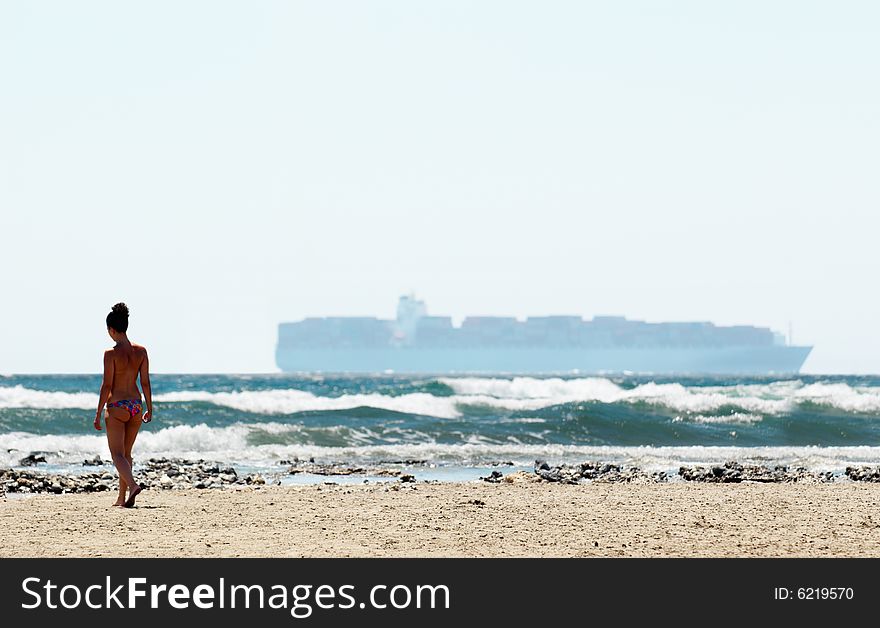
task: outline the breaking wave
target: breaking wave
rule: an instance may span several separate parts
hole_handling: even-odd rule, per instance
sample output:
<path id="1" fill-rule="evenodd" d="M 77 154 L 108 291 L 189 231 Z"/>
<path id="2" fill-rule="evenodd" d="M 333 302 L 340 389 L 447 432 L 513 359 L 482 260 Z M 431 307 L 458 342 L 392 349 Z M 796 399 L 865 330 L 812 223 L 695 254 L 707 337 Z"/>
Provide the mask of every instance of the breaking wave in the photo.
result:
<path id="1" fill-rule="evenodd" d="M 678 464 L 718 463 L 728 459 L 751 460 L 839 470 L 848 464 L 880 464 L 880 380 L 876 377 L 721 378 L 567 377 L 430 377 L 380 376 L 368 377 L 193 375 L 157 375 L 152 379 L 158 418 L 140 431 L 135 457 L 168 456 L 212 459 L 277 469 L 280 459 L 314 457 L 327 461 L 366 463 L 397 459 L 417 459 L 440 465 L 488 465 L 502 460 L 530 466 L 536 458 L 573 462 L 594 459 L 666 470 Z M 98 376 L 11 376 L 0 378 L 0 466 L 17 465 L 26 454 L 40 452 L 49 464 L 82 469 L 83 459 L 107 454 L 106 436 L 90 427 L 100 382 Z"/>
<path id="2" fill-rule="evenodd" d="M 201 424 L 192 426 L 175 426 L 141 434 L 138 438 L 136 460 L 157 456 L 218 460 L 284 472 L 279 462 L 295 457 L 344 462 L 350 464 L 373 464 L 390 461 L 423 460 L 439 465 L 479 466 L 505 461 L 517 466 L 530 467 L 536 459 L 547 459 L 558 462 L 581 462 L 585 460 L 599 460 L 638 466 L 649 471 L 672 471 L 681 465 L 711 465 L 734 459 L 744 463 L 802 466 L 812 470 L 841 472 L 847 465 L 880 464 L 880 446 L 823 447 L 811 446 L 776 446 L 754 447 L 719 446 L 600 446 L 551 443 L 539 444 L 464 442 L 452 444 L 433 441 L 375 444 L 322 445 L 300 441 L 294 430 L 288 431 L 287 426 L 242 424 L 215 429 Z M 0 434 L 0 466 L 14 466 L 24 452 L 42 452 L 50 465 L 90 470 L 80 465 L 83 459 L 100 455 L 107 459 L 106 439 L 100 435 L 52 436 L 23 433 Z M 274 430 L 278 438 L 261 444 L 263 437 Z"/>
<path id="3" fill-rule="evenodd" d="M 432 392 L 412 392 L 397 395 L 374 392 L 325 395 L 295 388 L 235 391 L 184 390 L 156 394 L 153 399 L 157 404 L 204 403 L 256 414 L 278 415 L 351 409 L 365 407 L 404 413 L 445 418 L 456 418 L 467 414 L 467 406 L 516 411 L 533 411 L 568 403 L 645 404 L 680 412 L 711 414 L 719 409 L 734 407 L 746 413 L 762 415 L 777 415 L 791 412 L 804 405 L 829 408 L 849 413 L 868 414 L 880 412 L 880 388 L 852 386 L 846 383 L 803 383 L 799 379 L 760 384 L 741 384 L 725 386 L 688 386 L 681 383 L 644 383 L 628 388 L 605 378 L 579 378 L 575 379 L 518 377 L 514 378 L 442 378 L 437 381 L 451 389 L 452 395 L 439 395 Z M 96 393 L 44 391 L 19 386 L 0 386 L 0 408 L 60 409 L 65 408 L 90 409 L 96 406 L 98 398 Z"/>

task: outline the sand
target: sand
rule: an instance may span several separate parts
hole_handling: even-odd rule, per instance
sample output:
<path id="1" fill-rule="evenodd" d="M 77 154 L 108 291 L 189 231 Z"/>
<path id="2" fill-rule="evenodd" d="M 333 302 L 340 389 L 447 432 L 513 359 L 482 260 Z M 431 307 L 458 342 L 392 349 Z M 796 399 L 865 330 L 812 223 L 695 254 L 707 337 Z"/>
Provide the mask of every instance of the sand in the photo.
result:
<path id="1" fill-rule="evenodd" d="M 343 557 L 368 556 L 401 557 L 623 556 L 627 557 L 790 556 L 880 556 L 880 486 L 856 483 L 812 484 L 603 484 L 561 485 L 538 482 L 503 484 L 465 483 L 388 485 L 324 485 L 204 490 L 144 491 L 135 510 L 109 508 L 113 494 L 41 495 L 0 501 L 0 557 L 112 556 L 139 557 Z"/>

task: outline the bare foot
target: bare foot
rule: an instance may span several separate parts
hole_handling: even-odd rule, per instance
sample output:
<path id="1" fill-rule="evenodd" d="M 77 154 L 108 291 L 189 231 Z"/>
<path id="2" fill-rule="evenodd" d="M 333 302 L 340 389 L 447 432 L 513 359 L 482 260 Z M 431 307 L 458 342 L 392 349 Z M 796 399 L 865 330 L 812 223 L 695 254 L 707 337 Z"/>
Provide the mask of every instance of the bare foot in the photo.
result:
<path id="1" fill-rule="evenodd" d="M 112 503 L 112 507 L 123 507 L 125 504 L 124 496 L 123 498 L 116 499 L 118 500 L 113 504 Z"/>
<path id="2" fill-rule="evenodd" d="M 136 485 L 136 487 L 130 490 L 128 498 L 124 504 L 124 507 L 129 508 L 133 507 L 137 496 L 144 488 L 140 485 Z"/>

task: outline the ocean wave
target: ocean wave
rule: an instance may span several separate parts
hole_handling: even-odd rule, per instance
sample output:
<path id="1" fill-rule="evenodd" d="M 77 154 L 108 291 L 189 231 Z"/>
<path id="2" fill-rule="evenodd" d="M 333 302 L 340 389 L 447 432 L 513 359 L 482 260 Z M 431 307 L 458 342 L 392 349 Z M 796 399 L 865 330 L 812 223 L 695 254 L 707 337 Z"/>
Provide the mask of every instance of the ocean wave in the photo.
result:
<path id="1" fill-rule="evenodd" d="M 98 401 L 98 394 L 80 392 L 72 393 L 29 389 L 21 385 L 14 386 L 0 386 L 0 408 L 34 408 L 57 409 L 69 408 L 84 409 L 95 409 Z"/>
<path id="2" fill-rule="evenodd" d="M 460 416 L 453 398 L 435 396 L 428 393 L 414 393 L 396 396 L 392 396 L 375 393 L 361 394 L 347 394 L 336 397 L 317 396 L 310 392 L 294 389 L 271 389 L 273 390 L 226 392 L 188 391 L 166 393 L 154 396 L 155 402 L 205 402 L 253 413 L 264 414 L 290 414 L 309 411 L 327 411 L 353 409 L 360 407 L 367 407 L 411 414 L 433 416 L 443 418 L 454 418 Z"/>
<path id="3" fill-rule="evenodd" d="M 679 416 L 672 420 L 675 422 L 680 422 L 687 421 L 696 423 L 713 424 L 748 424 L 757 423 L 763 420 L 763 416 L 739 412 L 735 412 L 729 415 L 699 415 L 689 416 L 685 418 Z"/>
<path id="4" fill-rule="evenodd" d="M 137 455 L 175 455 L 202 458 L 208 452 L 232 454 L 245 451 L 248 447 L 247 438 L 252 428 L 242 424 L 220 428 L 214 428 L 201 424 L 190 426 L 173 426 L 154 431 L 144 431 L 139 434 L 136 443 Z M 22 457 L 22 453 L 39 452 L 47 454 L 62 462 L 71 463 L 100 454 L 106 458 L 108 453 L 106 436 L 102 434 L 86 435 L 50 435 L 22 432 L 0 433 L 0 464 L 10 465 Z"/>
<path id="5" fill-rule="evenodd" d="M 706 413 L 731 405 L 751 413 L 768 414 L 780 414 L 792 411 L 799 404 L 805 402 L 855 413 L 874 413 L 880 411 L 880 390 L 873 387 L 853 387 L 845 383 L 816 383 L 805 385 L 800 380 L 788 380 L 769 383 L 725 386 L 686 386 L 680 383 L 644 383 L 631 388 L 624 388 L 607 379 L 595 377 L 571 379 L 516 377 L 511 379 L 499 378 L 443 378 L 439 380 L 459 395 L 472 398 L 488 395 L 501 404 L 510 404 L 513 399 L 541 403 L 547 406 L 573 402 L 597 401 L 602 403 L 639 402 L 695 413 Z"/>
<path id="6" fill-rule="evenodd" d="M 154 394 L 156 403 L 206 403 L 254 414 L 279 415 L 312 412 L 349 410 L 362 407 L 441 418 L 458 418 L 466 414 L 469 406 L 510 411 L 534 411 L 569 403 L 645 404 L 680 412 L 706 416 L 719 415 L 719 410 L 731 408 L 752 415 L 777 415 L 791 412 L 806 404 L 857 414 L 880 413 L 880 387 L 852 387 L 845 383 L 804 383 L 799 380 L 725 386 L 687 386 L 681 383 L 643 383 L 631 388 L 622 387 L 607 378 L 593 377 L 572 379 L 516 377 L 511 379 L 463 377 L 437 379 L 454 393 L 450 396 L 436 395 L 426 392 L 414 392 L 398 395 L 375 393 L 349 393 L 336 396 L 325 396 L 294 388 L 221 392 L 190 390 Z M 30 389 L 20 385 L 0 387 L 0 408 L 91 409 L 97 405 L 98 394 L 86 392 L 59 392 Z"/>
<path id="7" fill-rule="evenodd" d="M 880 465 L 880 446 L 821 447 L 817 446 L 772 446 L 750 447 L 720 446 L 599 446 L 553 444 L 487 443 L 478 438 L 454 444 L 433 441 L 381 444 L 356 444 L 338 447 L 299 443 L 254 444 L 254 432 L 261 430 L 289 431 L 292 427 L 281 424 L 239 424 L 218 428 L 201 425 L 175 426 L 140 434 L 135 447 L 135 459 L 164 456 L 215 460 L 282 471 L 279 461 L 296 457 L 356 464 L 373 464 L 389 460 L 426 460 L 441 465 L 475 466 L 509 461 L 518 466 L 530 467 L 536 458 L 569 463 L 597 460 L 638 466 L 649 471 L 674 470 L 681 465 L 711 465 L 734 459 L 744 463 L 798 465 L 817 471 L 841 471 L 848 465 Z M 50 464 L 80 467 L 83 459 L 100 455 L 106 459 L 109 455 L 104 435 L 50 436 L 18 432 L 0 435 L 0 465 L 13 466 L 27 452 L 44 452 Z"/>
<path id="8" fill-rule="evenodd" d="M 809 402 L 817 405 L 832 407 L 854 413 L 872 413 L 880 411 L 880 392 L 875 388 L 854 388 L 844 383 L 814 383 L 795 390 L 793 397 L 797 402 Z"/>

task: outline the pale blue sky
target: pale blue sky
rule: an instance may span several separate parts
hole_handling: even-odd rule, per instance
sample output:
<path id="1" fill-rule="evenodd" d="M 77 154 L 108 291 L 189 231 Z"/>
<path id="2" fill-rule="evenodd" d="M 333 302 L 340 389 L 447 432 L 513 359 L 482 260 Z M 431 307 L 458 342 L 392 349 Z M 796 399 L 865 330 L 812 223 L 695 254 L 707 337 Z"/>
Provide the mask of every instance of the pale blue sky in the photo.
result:
<path id="1" fill-rule="evenodd" d="M 647 320 L 711 320 L 720 324 L 758 324 L 784 331 L 793 320 L 795 341 L 817 345 L 804 370 L 812 372 L 880 372 L 877 234 L 880 230 L 880 6 L 872 2 L 541 2 L 485 1 L 211 2 L 0 2 L 0 372 L 96 372 L 107 339 L 103 319 L 113 302 L 124 300 L 132 309 L 130 337 L 149 346 L 154 371 L 272 371 L 276 324 L 309 315 L 392 315 L 399 294 L 414 289 L 436 314 L 619 314 Z"/>

